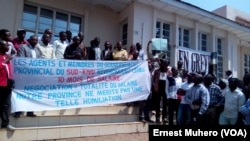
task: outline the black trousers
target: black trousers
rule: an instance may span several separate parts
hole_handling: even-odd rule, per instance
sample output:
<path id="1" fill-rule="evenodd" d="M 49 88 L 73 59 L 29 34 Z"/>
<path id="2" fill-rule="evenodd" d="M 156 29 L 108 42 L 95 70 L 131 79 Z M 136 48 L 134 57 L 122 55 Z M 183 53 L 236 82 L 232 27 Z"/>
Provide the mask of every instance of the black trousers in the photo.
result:
<path id="1" fill-rule="evenodd" d="M 9 112 L 11 105 L 11 93 L 12 89 L 8 88 L 9 87 L 0 86 L 0 116 L 2 121 L 1 125 L 2 127 L 6 127 L 9 123 Z"/>

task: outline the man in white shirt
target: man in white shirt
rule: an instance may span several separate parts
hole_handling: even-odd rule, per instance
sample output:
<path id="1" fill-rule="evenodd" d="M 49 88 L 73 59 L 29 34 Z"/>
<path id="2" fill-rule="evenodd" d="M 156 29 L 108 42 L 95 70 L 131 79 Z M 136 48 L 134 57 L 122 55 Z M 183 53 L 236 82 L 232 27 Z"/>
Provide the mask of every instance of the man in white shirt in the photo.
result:
<path id="1" fill-rule="evenodd" d="M 69 44 L 66 40 L 67 38 L 67 33 L 65 31 L 61 31 L 59 34 L 60 38 L 59 39 L 54 41 L 52 47 L 53 47 L 55 51 L 55 55 L 57 59 L 62 59 L 65 57 L 63 56 L 66 48 Z"/>
<path id="2" fill-rule="evenodd" d="M 50 42 L 50 38 L 49 34 L 44 34 L 42 38 L 42 42 L 38 44 L 38 49 L 40 50 L 41 54 L 40 58 L 51 59 L 56 59 L 54 50 L 52 46 L 49 42 Z"/>

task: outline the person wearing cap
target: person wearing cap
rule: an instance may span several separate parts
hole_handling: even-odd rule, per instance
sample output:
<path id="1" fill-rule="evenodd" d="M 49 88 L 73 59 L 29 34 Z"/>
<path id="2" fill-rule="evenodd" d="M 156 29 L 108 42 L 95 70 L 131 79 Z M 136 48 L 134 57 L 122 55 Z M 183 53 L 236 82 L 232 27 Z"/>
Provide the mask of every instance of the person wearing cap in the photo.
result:
<path id="1" fill-rule="evenodd" d="M 227 70 L 226 72 L 225 70 L 225 78 L 227 79 L 232 78 L 232 71 L 231 70 Z"/>
<path id="2" fill-rule="evenodd" d="M 17 53 L 21 44 L 28 44 L 28 42 L 29 41 L 25 40 L 26 32 L 26 30 L 22 29 L 18 29 L 17 32 L 17 37 L 12 40 L 12 42 L 14 46 L 14 47 L 17 51 Z"/>

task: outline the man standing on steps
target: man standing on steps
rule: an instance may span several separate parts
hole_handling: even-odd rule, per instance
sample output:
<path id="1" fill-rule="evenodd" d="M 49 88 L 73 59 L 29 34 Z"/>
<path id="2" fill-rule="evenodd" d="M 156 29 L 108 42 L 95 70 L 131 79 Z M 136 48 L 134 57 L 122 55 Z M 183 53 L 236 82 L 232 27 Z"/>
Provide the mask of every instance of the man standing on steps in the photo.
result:
<path id="1" fill-rule="evenodd" d="M 99 47 L 100 43 L 100 38 L 99 37 L 95 37 L 93 41 L 93 46 L 90 47 L 89 53 L 88 57 L 90 57 L 87 59 L 92 60 L 101 60 L 101 54 L 102 56 L 100 45 Z"/>
<path id="2" fill-rule="evenodd" d="M 13 128 L 9 123 L 10 122 L 9 117 L 9 110 L 11 106 L 11 95 L 13 86 L 7 84 L 9 84 L 7 80 L 12 79 L 12 71 L 10 71 L 12 67 L 10 61 L 14 58 L 10 55 L 5 53 L 9 50 L 8 43 L 5 41 L 0 39 L 0 78 L 0 109 L 1 125 L 2 128 L 6 128 L 9 130 L 14 130 L 14 126 Z"/>
<path id="3" fill-rule="evenodd" d="M 28 44 L 23 44 L 18 48 L 18 52 L 17 56 L 21 57 L 34 58 L 40 58 L 41 54 L 41 53 L 37 46 L 38 40 L 38 39 L 34 34 L 32 37 L 31 35 L 29 39 L 28 40 Z M 29 111 L 31 112 L 27 112 L 27 116 L 31 117 L 35 117 L 37 116 L 33 113 L 35 112 Z M 19 118 L 22 112 L 15 112 L 14 118 Z"/>
<path id="4" fill-rule="evenodd" d="M 17 37 L 12 40 L 14 47 L 16 50 L 17 52 L 19 48 L 22 44 L 28 44 L 28 42 L 29 41 L 25 40 L 26 32 L 26 30 L 22 29 L 18 29 L 17 32 Z"/>

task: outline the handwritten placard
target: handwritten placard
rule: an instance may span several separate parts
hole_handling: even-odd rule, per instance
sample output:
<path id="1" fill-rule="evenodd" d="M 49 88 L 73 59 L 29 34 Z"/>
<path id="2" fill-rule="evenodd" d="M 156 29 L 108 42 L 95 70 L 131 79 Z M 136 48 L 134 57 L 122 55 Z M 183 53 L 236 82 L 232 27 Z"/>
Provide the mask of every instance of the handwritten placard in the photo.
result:
<path id="1" fill-rule="evenodd" d="M 150 41 L 152 41 L 152 50 L 156 50 L 167 51 L 168 50 L 167 46 L 168 47 L 167 45 L 168 43 L 167 39 L 158 38 L 154 38 Z"/>

